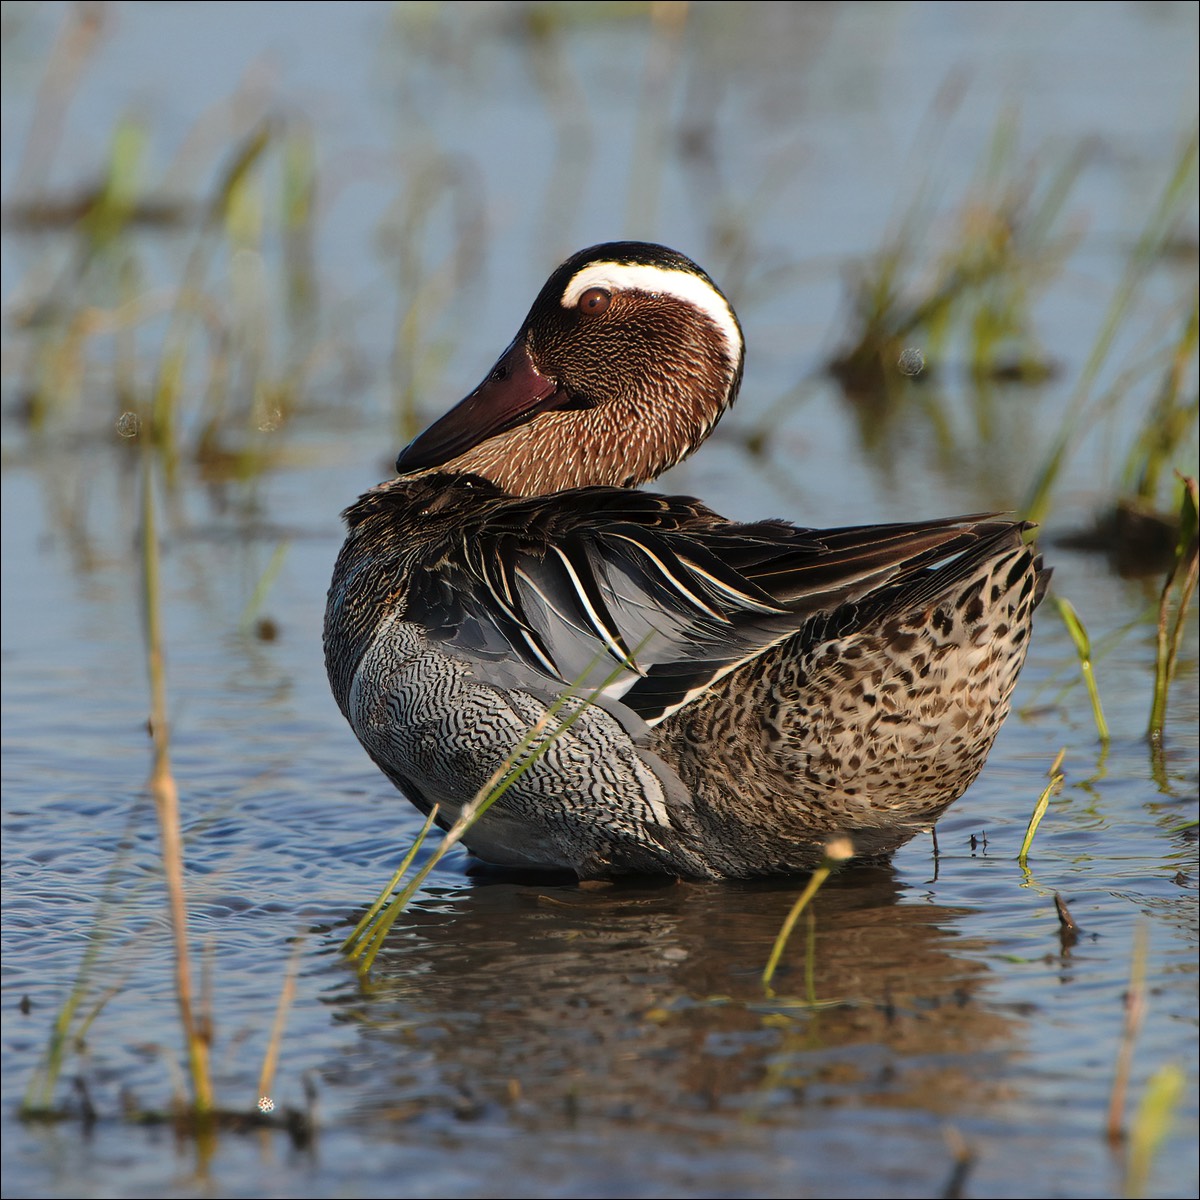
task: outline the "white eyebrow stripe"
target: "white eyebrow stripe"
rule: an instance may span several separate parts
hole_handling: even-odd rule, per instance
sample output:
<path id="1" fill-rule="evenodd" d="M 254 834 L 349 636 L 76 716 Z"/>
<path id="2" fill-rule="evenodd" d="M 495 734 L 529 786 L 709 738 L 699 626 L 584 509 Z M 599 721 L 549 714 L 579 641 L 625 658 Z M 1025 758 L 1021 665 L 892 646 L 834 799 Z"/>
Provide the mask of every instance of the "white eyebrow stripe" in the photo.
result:
<path id="1" fill-rule="evenodd" d="M 645 264 L 627 264 L 605 261 L 591 263 L 579 270 L 569 281 L 561 298 L 562 307 L 569 309 L 575 307 L 583 293 L 591 288 L 598 287 L 610 291 L 634 290 L 671 296 L 696 307 L 707 316 L 723 335 L 727 355 L 732 363 L 740 361 L 744 343 L 737 321 L 727 300 L 706 280 L 689 272 Z"/>

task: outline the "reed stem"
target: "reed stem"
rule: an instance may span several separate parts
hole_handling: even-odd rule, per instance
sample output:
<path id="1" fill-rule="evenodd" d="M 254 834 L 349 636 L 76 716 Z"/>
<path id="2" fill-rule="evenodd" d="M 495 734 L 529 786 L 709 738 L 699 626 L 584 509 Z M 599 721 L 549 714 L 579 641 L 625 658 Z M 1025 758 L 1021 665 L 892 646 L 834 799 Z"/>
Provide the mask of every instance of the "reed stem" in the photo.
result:
<path id="1" fill-rule="evenodd" d="M 1184 480 L 1184 492 L 1180 512 L 1180 534 L 1174 564 L 1168 574 L 1161 593 L 1158 618 L 1154 694 L 1148 734 L 1153 746 L 1161 745 L 1165 723 L 1168 693 L 1175 671 L 1178 652 L 1182 639 L 1185 619 L 1195 591 L 1200 570 L 1200 543 L 1198 533 L 1200 503 L 1196 478 L 1189 477 Z M 1179 585 L 1179 598 L 1172 625 L 1170 621 L 1170 600 L 1177 581 Z"/>
<path id="2" fill-rule="evenodd" d="M 1018 857 L 1018 862 L 1024 867 L 1034 837 L 1048 806 L 1050 798 L 1062 788 L 1065 778 L 1061 770 L 1067 747 L 1062 747 L 1049 770 L 1050 781 L 1041 794 L 1029 822 Z"/>
<path id="3" fill-rule="evenodd" d="M 149 437 L 143 446 L 143 607 L 151 704 L 151 728 L 153 743 L 153 762 L 148 787 L 155 804 L 160 833 L 161 852 L 174 945 L 175 989 L 188 1055 L 195 1113 L 203 1118 L 213 1110 L 208 1032 L 201 1030 L 193 1009 L 182 844 L 177 786 L 171 768 L 160 595 L 161 591 L 154 497 L 153 460 Z"/>
<path id="4" fill-rule="evenodd" d="M 762 975 L 763 988 L 769 988 L 781 957 L 797 921 L 819 889 L 840 864 L 853 856 L 854 851 L 849 839 L 839 838 L 828 843 L 821 863 L 813 873 L 804 890 L 793 905 L 776 937 L 771 954 Z"/>
<path id="5" fill-rule="evenodd" d="M 1139 924 L 1135 932 L 1130 979 L 1125 998 L 1125 1016 L 1114 1076 L 1106 1125 L 1106 1135 L 1111 1145 L 1120 1142 L 1124 1135 L 1123 1122 L 1126 1096 L 1131 1069 L 1134 1044 L 1144 1016 L 1146 1004 L 1145 991 L 1147 940 L 1145 924 Z"/>
<path id="6" fill-rule="evenodd" d="M 1055 603 L 1074 644 L 1080 664 L 1081 673 L 1087 688 L 1099 737 L 1106 745 L 1111 738 L 1101 703 L 1093 668 L 1093 659 L 1089 635 L 1078 614 L 1069 601 L 1061 597 L 1055 597 Z"/>

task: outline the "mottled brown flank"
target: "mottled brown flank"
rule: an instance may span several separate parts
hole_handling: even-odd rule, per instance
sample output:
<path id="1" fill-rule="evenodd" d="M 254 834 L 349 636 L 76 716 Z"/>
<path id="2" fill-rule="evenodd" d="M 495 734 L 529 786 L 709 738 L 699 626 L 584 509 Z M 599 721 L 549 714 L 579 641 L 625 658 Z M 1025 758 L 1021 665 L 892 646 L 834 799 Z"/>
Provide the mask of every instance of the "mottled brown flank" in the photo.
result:
<path id="1" fill-rule="evenodd" d="M 1034 606 L 1035 561 L 1018 541 L 946 603 L 908 613 L 885 624 L 819 645 L 807 644 L 803 633 L 737 670 L 723 685 L 655 728 L 651 747 L 676 768 L 696 803 L 696 814 L 719 869 L 741 875 L 752 860 L 764 874 L 817 865 L 827 839 L 848 835 L 859 857 L 886 856 L 933 823 L 977 778 L 1005 716 L 1025 653 L 1026 632 Z M 937 614 L 963 607 L 975 614 L 974 596 L 996 579 L 1001 580 L 995 608 L 957 624 L 941 622 L 943 637 L 928 636 Z"/>

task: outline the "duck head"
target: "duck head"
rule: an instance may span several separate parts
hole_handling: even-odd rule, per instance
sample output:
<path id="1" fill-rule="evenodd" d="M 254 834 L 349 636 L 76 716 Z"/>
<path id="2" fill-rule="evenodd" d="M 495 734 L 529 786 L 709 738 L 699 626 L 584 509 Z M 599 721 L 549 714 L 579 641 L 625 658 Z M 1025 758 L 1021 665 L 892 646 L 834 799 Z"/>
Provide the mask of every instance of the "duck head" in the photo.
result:
<path id="1" fill-rule="evenodd" d="M 585 249 L 563 263 L 547 280 L 513 342 L 474 391 L 403 450 L 396 463 L 401 476 L 430 471 L 476 474 L 515 495 L 540 495 L 581 485 L 639 486 L 684 458 L 701 443 L 737 395 L 745 351 L 740 325 L 728 301 L 706 273 L 688 258 L 661 245 L 620 241 Z"/>

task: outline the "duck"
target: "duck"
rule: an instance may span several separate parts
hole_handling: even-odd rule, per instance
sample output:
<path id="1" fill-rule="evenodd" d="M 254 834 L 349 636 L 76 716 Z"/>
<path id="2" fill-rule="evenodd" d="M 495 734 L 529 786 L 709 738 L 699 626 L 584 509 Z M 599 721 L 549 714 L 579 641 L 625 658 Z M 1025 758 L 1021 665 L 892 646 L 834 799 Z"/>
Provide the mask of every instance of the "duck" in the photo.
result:
<path id="1" fill-rule="evenodd" d="M 463 840 L 475 858 L 499 868 L 573 873 L 579 880 L 645 875 L 733 881 L 810 871 L 846 839 L 856 860 L 883 860 L 934 823 L 978 776 L 1007 713 L 1049 575 L 1021 520 L 990 514 L 823 529 L 774 520 L 728 520 L 694 497 L 656 493 L 643 487 L 698 448 L 735 401 L 743 375 L 745 344 L 739 319 L 715 281 L 689 257 L 661 245 L 623 240 L 574 253 L 548 277 L 515 337 L 477 388 L 400 451 L 395 476 L 366 492 L 342 514 L 348 530 L 329 587 L 324 626 L 325 663 L 335 701 L 371 760 L 410 802 L 446 829 L 465 815 L 474 817 Z"/>

